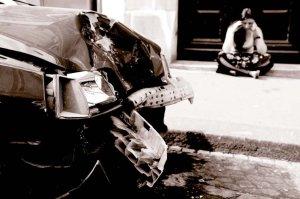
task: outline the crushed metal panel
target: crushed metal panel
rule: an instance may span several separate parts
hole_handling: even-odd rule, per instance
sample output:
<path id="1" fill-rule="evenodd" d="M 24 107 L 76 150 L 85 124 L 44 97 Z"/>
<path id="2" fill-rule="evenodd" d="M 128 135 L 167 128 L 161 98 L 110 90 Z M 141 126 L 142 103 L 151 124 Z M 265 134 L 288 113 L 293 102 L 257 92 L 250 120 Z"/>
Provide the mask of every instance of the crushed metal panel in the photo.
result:
<path id="1" fill-rule="evenodd" d="M 91 70 L 89 50 L 82 36 L 78 19 L 78 15 L 82 10 L 61 8 L 57 8 L 34 6 L 2 6 L 0 14 L 0 30 L 1 34 L 8 38 L 10 38 L 23 44 L 23 46 L 17 45 L 10 45 L 2 44 L 2 37 L 0 44 L 5 48 L 21 52 L 42 58 L 52 63 L 62 65 L 69 70 L 74 71 L 87 70 Z M 9 42 L 9 39 L 3 38 Z"/>
<path id="2" fill-rule="evenodd" d="M 164 140 L 154 128 L 136 111 L 134 109 L 129 116 L 124 111 L 119 118 L 112 116 L 114 127 L 111 131 L 113 135 L 117 138 L 115 141 L 115 145 L 118 150 L 123 153 L 141 174 L 145 180 L 143 185 L 148 185 L 146 186 L 152 187 L 162 173 L 167 159 L 167 146 Z"/>
<path id="3" fill-rule="evenodd" d="M 118 61 L 122 64 L 118 64 L 119 69 L 122 74 L 124 79 L 132 84 L 134 88 L 140 88 L 145 87 L 156 86 L 162 83 L 160 79 L 163 74 L 162 66 L 160 56 L 160 48 L 152 45 L 149 41 L 144 39 L 137 33 L 129 29 L 121 23 L 115 22 L 107 34 L 113 42 L 113 52 L 115 57 L 118 57 Z"/>
<path id="4" fill-rule="evenodd" d="M 153 42 L 143 37 L 125 26 L 121 23 L 110 20 L 106 16 L 89 12 L 84 12 L 79 16 L 83 35 L 87 43 L 94 54 L 92 57 L 95 68 L 108 67 L 114 70 L 126 91 L 137 90 L 141 88 L 157 86 L 163 84 L 161 78 L 164 74 L 164 70 L 160 54 L 161 50 L 160 47 Z"/>
<path id="5" fill-rule="evenodd" d="M 0 36 L 0 53 L 7 56 L 22 59 L 20 58 L 24 59 L 24 57 L 21 57 L 20 54 L 27 56 L 31 55 L 32 56 L 59 66 L 63 67 L 61 64 L 59 59 L 43 51 L 33 47 L 29 46 L 22 42 L 10 37 L 6 36 L 1 33 Z"/>
<path id="6" fill-rule="evenodd" d="M 28 64 L 23 62 L 21 62 L 4 57 L 0 57 L 0 96 L 2 97 L 17 98 L 30 100 L 36 103 L 42 104 L 45 108 L 45 102 L 44 81 L 44 76 L 43 72 L 42 72 Z"/>

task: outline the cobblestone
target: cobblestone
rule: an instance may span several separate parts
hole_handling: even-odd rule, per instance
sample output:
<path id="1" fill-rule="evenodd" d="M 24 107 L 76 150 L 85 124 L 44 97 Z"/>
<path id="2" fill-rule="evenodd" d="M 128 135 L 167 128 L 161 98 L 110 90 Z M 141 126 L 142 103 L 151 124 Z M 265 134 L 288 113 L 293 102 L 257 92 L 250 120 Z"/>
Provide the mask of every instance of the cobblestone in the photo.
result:
<path id="1" fill-rule="evenodd" d="M 286 161 L 274 161 L 270 159 L 247 157 L 244 156 L 227 154 L 225 155 L 219 152 L 205 152 L 200 150 L 192 152 L 189 150 L 183 150 L 179 155 L 189 156 L 190 160 L 183 163 L 192 166 L 184 172 L 178 172 L 178 170 L 171 171 L 166 169 L 166 175 L 161 177 L 166 189 L 170 186 L 182 186 L 185 197 L 184 198 L 198 197 L 200 192 L 204 197 L 202 198 L 226 198 L 249 199 L 276 199 L 280 198 L 291 199 L 300 199 L 300 181 L 299 177 L 300 169 L 300 164 Z M 208 195 L 211 197 L 206 197 Z"/>
<path id="2" fill-rule="evenodd" d="M 277 190 L 269 188 L 263 188 L 261 189 L 264 194 L 270 196 L 274 197 L 278 197 L 280 194 L 281 193 L 277 191 Z"/>
<path id="3" fill-rule="evenodd" d="M 186 181 L 187 175 L 184 173 L 180 174 L 173 174 L 168 176 L 168 178 L 163 181 L 164 185 L 167 186 L 175 186 L 179 187 L 184 186 L 186 185 Z"/>
<path id="4" fill-rule="evenodd" d="M 204 186 L 204 189 L 210 194 L 214 195 L 215 193 L 219 193 L 219 196 L 226 198 L 230 198 L 237 197 L 238 195 L 238 193 L 234 191 L 228 189 L 220 188 L 213 186 Z"/>
<path id="5" fill-rule="evenodd" d="M 243 194 L 238 197 L 236 198 L 239 199 L 271 199 L 273 198 L 267 197 L 254 195 L 248 194 Z"/>
<path id="6" fill-rule="evenodd" d="M 182 147 L 178 146 L 171 146 L 167 149 L 172 152 L 172 151 L 176 152 L 177 151 L 181 151 L 182 149 Z"/>
<path id="7" fill-rule="evenodd" d="M 182 152 L 191 153 L 195 153 L 195 149 L 183 148 L 182 147 Z"/>

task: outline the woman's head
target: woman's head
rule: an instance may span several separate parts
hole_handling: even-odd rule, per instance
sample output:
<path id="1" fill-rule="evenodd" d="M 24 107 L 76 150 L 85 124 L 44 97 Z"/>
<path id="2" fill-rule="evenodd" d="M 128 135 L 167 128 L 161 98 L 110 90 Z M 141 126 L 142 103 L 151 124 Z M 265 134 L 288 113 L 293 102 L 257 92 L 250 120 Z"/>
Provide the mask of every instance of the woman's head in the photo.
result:
<path id="1" fill-rule="evenodd" d="M 250 8 L 244 8 L 241 14 L 241 20 L 243 28 L 247 29 L 245 30 L 249 29 L 252 29 L 255 23 L 255 21 L 252 16 L 252 13 Z"/>

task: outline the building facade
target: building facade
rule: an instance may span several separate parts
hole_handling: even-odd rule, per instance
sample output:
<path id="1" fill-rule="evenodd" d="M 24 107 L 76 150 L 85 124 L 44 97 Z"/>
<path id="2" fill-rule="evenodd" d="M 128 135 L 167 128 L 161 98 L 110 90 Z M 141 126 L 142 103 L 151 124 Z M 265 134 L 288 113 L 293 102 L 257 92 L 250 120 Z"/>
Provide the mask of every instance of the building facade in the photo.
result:
<path id="1" fill-rule="evenodd" d="M 132 29 L 157 43 L 161 46 L 168 62 L 171 62 L 178 59 L 189 60 L 205 60 L 214 61 L 222 46 L 228 25 L 234 21 L 240 18 L 240 13 L 243 8 L 248 7 L 252 8 L 253 13 L 258 25 L 262 28 L 269 51 L 272 55 L 275 62 L 294 63 L 300 63 L 300 2 L 295 0 L 247 0 L 238 2 L 231 0 L 127 0 L 28 0 L 28 1 L 45 6 L 53 6 L 77 8 L 90 9 L 96 10 L 106 15 L 123 23 Z"/>

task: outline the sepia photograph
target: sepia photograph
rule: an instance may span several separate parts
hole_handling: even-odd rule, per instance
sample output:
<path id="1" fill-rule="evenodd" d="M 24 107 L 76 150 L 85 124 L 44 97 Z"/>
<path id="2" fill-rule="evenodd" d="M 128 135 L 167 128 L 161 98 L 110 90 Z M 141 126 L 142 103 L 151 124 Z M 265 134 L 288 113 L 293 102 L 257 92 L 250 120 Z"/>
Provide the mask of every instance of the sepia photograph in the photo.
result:
<path id="1" fill-rule="evenodd" d="M 37 199 L 95 199 L 128 198 L 151 199 L 300 199 L 300 2 L 295 0 L 248 0 L 242 1 L 220 0 L 0 0 L 0 198 Z"/>

